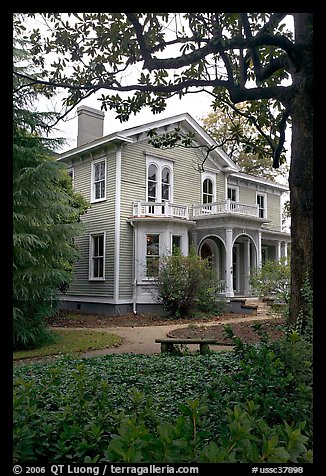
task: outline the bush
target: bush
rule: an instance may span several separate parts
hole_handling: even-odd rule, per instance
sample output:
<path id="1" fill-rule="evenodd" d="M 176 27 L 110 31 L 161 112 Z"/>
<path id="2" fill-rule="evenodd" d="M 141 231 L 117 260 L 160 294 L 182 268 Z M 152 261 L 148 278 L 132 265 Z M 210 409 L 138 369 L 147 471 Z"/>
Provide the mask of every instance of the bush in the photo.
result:
<path id="1" fill-rule="evenodd" d="M 178 250 L 171 256 L 166 256 L 161 259 L 159 274 L 157 281 L 157 285 L 159 294 L 157 299 L 169 316 L 182 318 L 189 315 L 191 311 L 196 310 L 209 313 L 222 313 L 223 307 L 217 298 L 218 291 L 216 278 L 213 271 L 209 266 L 208 261 L 203 259 L 197 255 L 192 247 L 188 256 L 182 256 Z"/>
<path id="2" fill-rule="evenodd" d="M 290 269 L 290 263 L 288 258 L 283 257 L 280 260 L 266 261 L 260 269 L 254 269 L 250 277 L 250 284 L 253 290 L 260 296 L 265 297 L 272 296 L 286 303 L 289 303 L 291 274 Z"/>

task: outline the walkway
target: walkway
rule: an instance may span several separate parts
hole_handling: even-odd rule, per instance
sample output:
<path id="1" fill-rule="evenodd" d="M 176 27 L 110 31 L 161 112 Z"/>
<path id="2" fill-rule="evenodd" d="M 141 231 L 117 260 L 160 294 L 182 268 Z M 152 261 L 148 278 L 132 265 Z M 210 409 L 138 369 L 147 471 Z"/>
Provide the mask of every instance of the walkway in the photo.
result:
<path id="1" fill-rule="evenodd" d="M 89 351 L 79 355 L 82 357 L 90 357 L 98 355 L 130 353 L 141 354 L 155 354 L 160 353 L 160 344 L 155 343 L 155 339 L 166 337 L 167 333 L 175 329 L 189 326 L 189 324 L 176 324 L 174 325 L 135 327 L 122 327 L 100 328 L 94 328 L 93 330 L 99 331 L 99 330 L 120 336 L 123 339 L 121 345 L 105 349 Z M 229 319 L 226 321 L 212 321 L 202 324 L 206 326 L 218 325 L 235 322 L 243 322 L 266 319 L 267 316 L 248 316 L 249 317 Z M 215 345 L 210 346 L 211 350 L 228 351 L 232 350 L 232 346 Z M 190 351 L 198 350 L 198 345 L 188 345 Z"/>

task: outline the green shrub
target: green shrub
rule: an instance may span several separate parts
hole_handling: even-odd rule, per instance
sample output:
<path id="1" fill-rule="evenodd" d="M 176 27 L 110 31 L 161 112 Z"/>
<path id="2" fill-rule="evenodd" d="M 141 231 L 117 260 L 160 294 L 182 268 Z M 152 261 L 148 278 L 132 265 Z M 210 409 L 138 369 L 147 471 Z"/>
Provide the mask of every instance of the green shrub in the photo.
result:
<path id="1" fill-rule="evenodd" d="M 269 260 L 264 263 L 260 269 L 254 269 L 250 276 L 250 283 L 252 290 L 260 296 L 265 297 L 272 296 L 284 303 L 288 303 L 290 295 L 290 283 L 291 279 L 290 262 L 289 258 L 283 257 L 278 260 Z"/>
<path id="2" fill-rule="evenodd" d="M 158 295 L 158 301 L 163 307 L 169 316 L 182 318 L 189 315 L 192 311 L 196 310 L 209 313 L 221 313 L 223 310 L 223 306 L 219 301 L 217 296 L 218 292 L 218 284 L 213 271 L 209 266 L 207 261 L 198 256 L 192 247 L 188 256 L 183 256 L 178 249 L 172 255 L 164 256 L 161 260 L 159 274 L 157 279 Z"/>

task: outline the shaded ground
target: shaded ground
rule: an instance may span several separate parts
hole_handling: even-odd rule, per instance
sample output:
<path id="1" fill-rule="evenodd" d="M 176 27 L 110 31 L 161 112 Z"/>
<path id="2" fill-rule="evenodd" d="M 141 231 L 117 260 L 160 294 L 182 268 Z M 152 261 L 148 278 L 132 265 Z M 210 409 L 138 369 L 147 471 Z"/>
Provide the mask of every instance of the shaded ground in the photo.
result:
<path id="1" fill-rule="evenodd" d="M 285 319 L 281 318 L 264 319 L 256 317 L 252 315 L 230 313 L 219 316 L 212 316 L 209 318 L 200 318 L 200 317 L 185 319 L 168 319 L 156 314 L 139 314 L 135 315 L 131 313 L 119 316 L 108 316 L 97 314 L 93 314 L 65 312 L 61 312 L 47 321 L 53 327 L 70 328 L 68 327 L 81 328 L 109 328 L 114 331 L 114 328 L 131 328 L 165 326 L 173 326 L 180 325 L 180 328 L 170 329 L 167 334 L 169 337 L 190 338 L 212 338 L 217 340 L 223 345 L 231 344 L 231 340 L 227 338 L 223 330 L 225 324 L 229 323 L 235 335 L 245 342 L 252 343 L 259 342 L 261 339 L 255 329 L 258 323 L 263 332 L 266 332 L 271 339 L 277 339 L 284 333 Z M 139 330 L 140 336 L 144 331 Z M 138 328 L 134 335 L 138 334 Z M 257 318 L 257 322 L 252 320 Z"/>
<path id="2" fill-rule="evenodd" d="M 243 341 L 247 343 L 256 343 L 261 341 L 259 334 L 261 331 L 266 333 L 271 340 L 276 340 L 283 335 L 286 322 L 281 318 L 274 319 L 276 318 L 256 321 L 238 322 L 233 322 L 229 324 L 232 329 L 233 333 Z M 216 339 L 220 344 L 227 345 L 232 343 L 223 330 L 227 321 L 223 324 L 207 326 L 190 325 L 190 327 L 181 328 L 173 330 L 168 333 L 168 337 L 183 338 L 207 338 Z M 259 327 L 260 331 L 258 332 L 254 330 Z"/>
<path id="3" fill-rule="evenodd" d="M 173 319 L 162 316 L 158 314 L 153 314 L 147 313 L 134 315 L 133 313 L 126 314 L 119 316 L 112 316 L 100 314 L 92 314 L 77 312 L 62 311 L 47 320 L 48 324 L 52 327 L 64 327 L 85 328 L 120 327 L 134 327 L 157 326 L 165 326 L 167 325 L 199 323 L 203 324 L 214 321 L 218 322 L 237 317 L 241 318 L 250 316 L 247 314 L 240 314 L 230 313 L 219 316 L 202 317 L 198 316 L 192 318 L 182 319 Z"/>

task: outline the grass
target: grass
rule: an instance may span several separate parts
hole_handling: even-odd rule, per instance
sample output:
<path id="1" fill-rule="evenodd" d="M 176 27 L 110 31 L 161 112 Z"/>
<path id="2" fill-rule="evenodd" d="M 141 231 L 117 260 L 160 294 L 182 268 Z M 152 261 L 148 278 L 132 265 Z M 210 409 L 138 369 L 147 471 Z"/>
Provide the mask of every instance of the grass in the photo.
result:
<path id="1" fill-rule="evenodd" d="M 57 337 L 57 342 L 46 345 L 40 348 L 31 350 L 17 351 L 13 353 L 14 360 L 49 356 L 53 355 L 74 354 L 91 350 L 101 349 L 119 345 L 121 342 L 121 337 L 102 331 L 84 330 L 86 329 L 76 330 L 66 329 L 64 330 L 53 330 Z"/>

